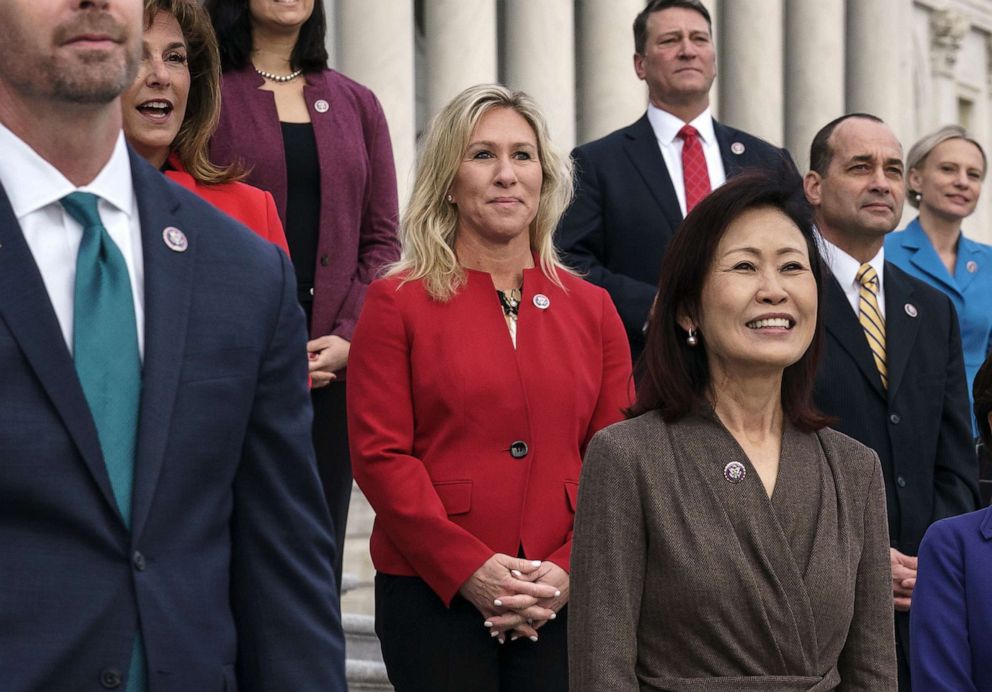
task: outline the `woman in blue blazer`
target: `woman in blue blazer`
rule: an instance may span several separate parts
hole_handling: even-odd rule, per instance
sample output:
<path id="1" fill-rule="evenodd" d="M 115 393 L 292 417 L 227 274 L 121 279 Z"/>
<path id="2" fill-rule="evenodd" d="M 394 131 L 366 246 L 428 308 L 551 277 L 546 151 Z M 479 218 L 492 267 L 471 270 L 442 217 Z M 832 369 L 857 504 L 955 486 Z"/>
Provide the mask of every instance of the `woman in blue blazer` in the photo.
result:
<path id="1" fill-rule="evenodd" d="M 980 145 L 961 127 L 950 124 L 924 137 L 911 148 L 907 157 L 907 196 L 911 205 L 919 209 L 919 216 L 903 230 L 889 235 L 885 241 L 885 259 L 912 275 L 943 291 L 953 300 L 960 321 L 965 369 L 970 387 L 992 344 L 992 247 L 966 238 L 961 229 L 964 219 L 974 213 L 987 167 L 986 155 Z"/>
<path id="2" fill-rule="evenodd" d="M 992 690 L 992 635 L 992 506 L 981 510 L 938 521 L 929 528 L 920 546 L 918 575 L 911 606 L 912 678 L 914 687 L 931 692 L 949 691 L 960 692 Z M 984 446 L 992 449 L 992 357 L 981 368 L 976 376 L 974 390 L 974 409 Z"/>

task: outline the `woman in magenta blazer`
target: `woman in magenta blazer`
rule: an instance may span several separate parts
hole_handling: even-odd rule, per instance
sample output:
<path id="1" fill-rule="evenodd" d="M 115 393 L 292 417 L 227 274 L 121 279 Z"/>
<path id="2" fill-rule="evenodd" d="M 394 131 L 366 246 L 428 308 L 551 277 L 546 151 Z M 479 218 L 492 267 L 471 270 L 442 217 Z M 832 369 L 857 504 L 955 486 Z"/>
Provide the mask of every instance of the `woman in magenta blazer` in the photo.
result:
<path id="1" fill-rule="evenodd" d="M 920 546 L 917 583 L 914 590 L 910 615 L 912 650 L 912 679 L 914 688 L 931 692 L 976 692 L 992 690 L 992 540 L 992 506 L 978 511 L 938 521 L 928 529 Z M 992 447 L 992 356 L 982 366 L 975 377 L 973 389 L 975 415 L 986 452 Z"/>
<path id="2" fill-rule="evenodd" d="M 390 679 L 398 692 L 414 690 L 494 692 L 515 686 L 548 692 L 567 692 L 566 620 L 572 528 L 583 449 L 597 430 L 620 419 L 631 393 L 629 348 L 620 319 L 607 293 L 564 270 L 552 245 L 552 234 L 572 192 L 569 167 L 551 150 L 543 118 L 528 96 L 496 85 L 468 88 L 438 114 L 430 128 L 402 229 L 403 257 L 387 276 L 371 285 L 355 336 L 349 376 L 349 421 L 355 477 L 377 514 L 370 545 L 376 570 L 376 627 Z"/>
<path id="3" fill-rule="evenodd" d="M 122 96 L 124 132 L 129 144 L 141 155 L 171 179 L 195 193 L 288 252 L 285 236 L 271 194 L 238 181 L 244 176 L 235 168 L 215 166 L 208 157 L 207 144 L 216 126 L 220 114 L 219 57 L 216 39 L 207 15 L 194 0 L 146 0 L 144 11 L 146 29 L 143 36 L 144 54 L 137 78 Z"/>
<path id="4" fill-rule="evenodd" d="M 206 0 L 221 46 L 223 106 L 219 127 L 211 143 L 212 158 L 223 163 L 239 162 L 251 169 L 247 181 L 273 194 L 284 225 L 296 272 L 301 304 L 308 316 L 311 340 L 308 344 L 314 413 L 313 437 L 317 462 L 339 545 L 343 545 L 352 484 L 347 435 L 344 377 L 353 333 L 369 283 L 399 255 L 396 227 L 398 214 L 394 163 L 386 118 L 372 91 L 327 67 L 323 1 L 305 0 L 289 3 L 236 0 Z M 340 585 L 341 554 L 335 563 Z"/>

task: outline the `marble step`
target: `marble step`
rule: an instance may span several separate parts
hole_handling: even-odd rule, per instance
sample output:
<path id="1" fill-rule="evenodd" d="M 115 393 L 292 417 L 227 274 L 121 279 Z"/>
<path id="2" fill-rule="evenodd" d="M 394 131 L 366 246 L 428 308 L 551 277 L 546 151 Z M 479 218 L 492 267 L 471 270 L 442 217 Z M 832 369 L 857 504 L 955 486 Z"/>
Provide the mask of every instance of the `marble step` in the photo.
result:
<path id="1" fill-rule="evenodd" d="M 392 691 L 382 659 L 380 646 L 374 631 L 374 616 L 351 613 L 344 613 L 342 619 L 346 640 L 346 673 L 350 692 L 383 691 Z"/>

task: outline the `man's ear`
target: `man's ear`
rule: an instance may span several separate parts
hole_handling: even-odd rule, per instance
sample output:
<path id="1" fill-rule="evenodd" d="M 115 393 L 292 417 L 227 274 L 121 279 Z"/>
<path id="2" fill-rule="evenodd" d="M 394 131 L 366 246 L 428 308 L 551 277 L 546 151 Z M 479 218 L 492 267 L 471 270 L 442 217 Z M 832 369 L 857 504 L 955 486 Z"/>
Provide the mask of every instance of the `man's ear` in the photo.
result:
<path id="1" fill-rule="evenodd" d="M 636 75 L 642 82 L 646 77 L 646 70 L 644 64 L 644 56 L 635 52 L 633 56 L 633 63 Z"/>
<path id="2" fill-rule="evenodd" d="M 822 200 L 822 178 L 818 172 L 811 170 L 805 176 L 803 182 L 804 192 L 808 202 L 815 207 L 819 206 Z"/>

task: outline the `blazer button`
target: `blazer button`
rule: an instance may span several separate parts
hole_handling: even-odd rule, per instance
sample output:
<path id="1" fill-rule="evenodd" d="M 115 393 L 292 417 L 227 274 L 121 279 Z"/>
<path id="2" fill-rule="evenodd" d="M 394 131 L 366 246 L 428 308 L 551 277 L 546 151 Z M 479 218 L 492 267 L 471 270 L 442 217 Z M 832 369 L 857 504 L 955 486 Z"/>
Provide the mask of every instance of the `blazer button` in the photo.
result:
<path id="1" fill-rule="evenodd" d="M 894 413 L 892 413 L 889 417 L 890 422 L 895 425 L 895 424 L 899 424 L 901 420 L 901 418 L 898 414 Z"/>
<path id="2" fill-rule="evenodd" d="M 516 459 L 523 459 L 528 453 L 528 445 L 523 441 L 518 440 L 511 444 L 509 450 L 512 457 Z"/>
<path id="3" fill-rule="evenodd" d="M 103 669 L 100 673 L 100 685 L 106 689 L 114 689 L 119 687 L 122 683 L 122 676 L 120 671 L 115 668 L 110 667 Z"/>
<path id="4" fill-rule="evenodd" d="M 325 254 L 320 257 L 319 261 L 321 266 L 323 267 L 327 267 L 330 263 L 329 256 Z"/>
<path id="5" fill-rule="evenodd" d="M 905 488 L 907 484 L 907 483 L 904 477 L 900 475 L 900 476 L 897 477 L 896 481 L 897 485 L 901 488 Z"/>
<path id="6" fill-rule="evenodd" d="M 134 568 L 138 571 L 144 571 L 146 568 L 146 560 L 142 553 L 138 551 L 134 551 L 132 558 L 132 563 Z"/>

